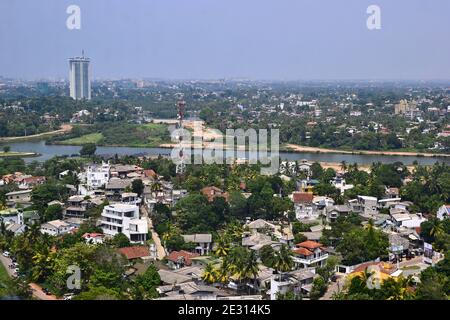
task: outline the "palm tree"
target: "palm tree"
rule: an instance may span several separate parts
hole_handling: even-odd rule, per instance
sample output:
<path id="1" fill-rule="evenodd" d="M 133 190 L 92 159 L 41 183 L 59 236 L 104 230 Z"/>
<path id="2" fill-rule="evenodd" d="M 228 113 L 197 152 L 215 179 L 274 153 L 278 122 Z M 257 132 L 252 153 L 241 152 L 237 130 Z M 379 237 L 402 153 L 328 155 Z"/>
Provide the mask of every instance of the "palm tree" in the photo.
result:
<path id="1" fill-rule="evenodd" d="M 430 231 L 430 236 L 432 236 L 434 238 L 443 234 L 444 232 L 444 230 L 442 222 L 438 219 L 432 219 L 431 221 L 432 225 Z"/>
<path id="2" fill-rule="evenodd" d="M 210 261 L 205 267 L 205 268 L 201 277 L 204 282 L 211 284 L 216 282 L 217 272 L 212 263 Z"/>
<path id="3" fill-rule="evenodd" d="M 294 263 L 292 257 L 293 253 L 292 252 L 287 245 L 283 245 L 280 249 L 276 254 L 274 260 L 274 269 L 278 272 L 280 272 L 280 280 L 281 280 L 283 272 L 287 272 L 291 270 L 293 267 Z"/>
<path id="4" fill-rule="evenodd" d="M 230 273 L 229 272 L 229 266 L 226 260 L 227 259 L 223 259 L 219 269 L 217 269 L 217 275 L 216 273 L 217 278 L 217 282 L 219 282 L 222 286 L 223 287 L 228 281 Z"/>
<path id="5" fill-rule="evenodd" d="M 347 169 L 347 164 L 345 160 L 341 162 L 341 170 L 345 173 Z"/>
<path id="6" fill-rule="evenodd" d="M 219 236 L 216 243 L 216 248 L 214 253 L 219 257 L 223 257 L 227 256 L 229 251 L 230 251 L 230 245 L 228 240 L 224 234 L 220 235 Z"/>
<path id="7" fill-rule="evenodd" d="M 243 268 L 242 273 L 244 279 L 253 279 L 254 288 L 256 289 L 256 280 L 259 273 L 259 267 L 258 258 L 254 250 L 249 250 L 251 251 L 247 254 L 246 259 L 243 264 Z"/>

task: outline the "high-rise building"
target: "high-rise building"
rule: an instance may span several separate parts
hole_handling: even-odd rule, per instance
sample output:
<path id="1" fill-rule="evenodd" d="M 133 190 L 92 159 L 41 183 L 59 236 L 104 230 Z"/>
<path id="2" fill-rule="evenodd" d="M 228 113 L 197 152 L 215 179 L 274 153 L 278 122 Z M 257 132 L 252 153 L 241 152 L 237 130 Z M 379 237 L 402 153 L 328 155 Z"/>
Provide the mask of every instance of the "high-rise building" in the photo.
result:
<path id="1" fill-rule="evenodd" d="M 84 51 L 82 55 L 83 56 L 79 57 L 70 58 L 69 61 L 70 68 L 69 72 L 70 88 L 70 95 L 72 98 L 77 100 L 82 99 L 91 99 L 90 69 L 90 59 L 85 57 L 84 56 Z"/>

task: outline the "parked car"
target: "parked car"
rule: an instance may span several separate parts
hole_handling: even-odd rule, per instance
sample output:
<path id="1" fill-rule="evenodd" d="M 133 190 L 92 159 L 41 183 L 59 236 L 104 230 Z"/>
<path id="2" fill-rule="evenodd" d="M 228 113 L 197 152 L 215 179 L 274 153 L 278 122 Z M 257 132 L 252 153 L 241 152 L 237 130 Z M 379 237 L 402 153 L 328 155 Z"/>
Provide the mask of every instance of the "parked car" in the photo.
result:
<path id="1" fill-rule="evenodd" d="M 45 294 L 50 295 L 51 294 L 49 290 L 48 289 L 43 287 L 42 290 Z"/>
<path id="2" fill-rule="evenodd" d="M 4 257 L 9 257 L 10 255 L 11 254 L 7 251 L 4 251 L 3 254 Z"/>
<path id="3" fill-rule="evenodd" d="M 74 296 L 74 294 L 72 293 L 66 293 L 68 294 L 64 294 L 63 297 L 64 300 L 72 300 Z"/>

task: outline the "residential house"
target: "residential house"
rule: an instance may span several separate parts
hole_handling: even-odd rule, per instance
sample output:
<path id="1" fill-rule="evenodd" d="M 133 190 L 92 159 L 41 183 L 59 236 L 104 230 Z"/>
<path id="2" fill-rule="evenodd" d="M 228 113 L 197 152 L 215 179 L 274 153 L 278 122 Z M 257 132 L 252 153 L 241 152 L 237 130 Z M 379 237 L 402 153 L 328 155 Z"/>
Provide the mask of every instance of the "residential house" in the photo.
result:
<path id="1" fill-rule="evenodd" d="M 6 224 L 18 224 L 20 225 L 24 224 L 23 213 L 20 211 L 14 208 L 9 208 L 0 211 L 0 223 L 2 222 Z"/>
<path id="2" fill-rule="evenodd" d="M 334 186 L 336 188 L 340 190 L 341 195 L 343 195 L 345 191 L 354 188 L 354 185 L 352 184 L 347 184 L 345 179 L 340 177 L 335 177 L 334 179 L 330 181 L 330 184 Z"/>
<path id="3" fill-rule="evenodd" d="M 270 300 L 277 300 L 277 296 L 280 294 L 284 294 L 290 291 L 298 295 L 306 295 L 310 293 L 314 279 L 317 276 L 315 272 L 315 268 L 305 268 L 281 274 L 276 275 L 272 275 L 270 281 L 270 290 L 266 293 L 270 294 Z"/>
<path id="4" fill-rule="evenodd" d="M 182 235 L 183 238 L 185 243 L 193 243 L 196 245 L 194 251 L 195 249 L 195 252 L 201 255 L 209 254 L 212 248 L 212 235 L 210 234 L 194 234 L 190 235 Z"/>
<path id="5" fill-rule="evenodd" d="M 128 237 L 132 243 L 143 243 L 147 240 L 148 226 L 147 219 L 139 217 L 139 207 L 135 205 L 121 204 L 113 204 L 111 205 L 105 206 L 101 215 L 101 226 L 104 233 L 105 234 L 112 237 L 120 233 L 122 233 Z"/>
<path id="6" fill-rule="evenodd" d="M 105 236 L 104 234 L 100 233 L 86 233 L 82 235 L 82 237 L 86 242 L 88 244 L 103 244 Z"/>
<path id="7" fill-rule="evenodd" d="M 24 224 L 12 223 L 6 225 L 6 231 L 12 232 L 14 235 L 18 235 L 26 231 L 26 225 Z"/>
<path id="8" fill-rule="evenodd" d="M 134 165 L 124 165 L 119 164 L 115 165 L 112 165 L 110 169 L 112 177 L 127 178 L 128 174 L 133 173 L 143 174 L 143 170 L 141 167 Z"/>
<path id="9" fill-rule="evenodd" d="M 41 233 L 50 234 L 48 235 L 55 236 L 62 235 L 68 233 L 72 230 L 73 227 L 69 224 L 61 220 L 54 220 L 48 222 L 41 225 L 40 230 Z"/>
<path id="10" fill-rule="evenodd" d="M 127 179 L 111 178 L 105 187 L 105 194 L 106 198 L 110 201 L 115 201 L 120 202 L 122 199 L 121 195 L 125 190 L 127 187 L 131 187 L 132 181 L 131 179 Z"/>
<path id="11" fill-rule="evenodd" d="M 31 189 L 27 189 L 25 190 L 15 191 L 6 193 L 5 198 L 6 196 L 6 202 L 8 206 L 14 206 L 16 205 L 27 206 L 31 205 L 31 195 L 32 191 Z"/>
<path id="12" fill-rule="evenodd" d="M 191 258 L 197 257 L 200 255 L 197 253 L 193 253 L 183 250 L 179 251 L 172 251 L 167 257 L 168 262 L 168 266 L 173 269 L 177 269 L 181 268 L 185 266 L 191 266 L 192 264 Z"/>
<path id="13" fill-rule="evenodd" d="M 324 250 L 323 245 L 314 241 L 308 240 L 301 243 L 297 244 L 295 249 L 293 249 L 294 256 L 293 258 L 294 262 L 297 266 L 305 268 L 310 267 L 319 267 L 324 266 L 328 257 L 328 253 Z"/>
<path id="14" fill-rule="evenodd" d="M 449 217 L 450 215 L 450 205 L 448 204 L 444 204 L 446 205 L 442 205 L 438 210 L 436 214 L 436 216 L 439 220 L 443 220 Z"/>
<path id="15" fill-rule="evenodd" d="M 349 203 L 353 212 L 359 213 L 367 217 L 375 215 L 378 213 L 378 200 L 376 197 L 359 195 L 358 194 L 357 199 L 349 200 Z"/>
<path id="16" fill-rule="evenodd" d="M 228 200 L 228 192 L 225 192 L 219 188 L 218 188 L 214 186 L 208 186 L 210 187 L 205 187 L 201 189 L 201 193 L 208 198 L 208 201 L 211 202 L 216 198 L 219 197 L 223 197 L 227 202 Z"/>
<path id="17" fill-rule="evenodd" d="M 89 165 L 86 169 L 86 184 L 89 190 L 91 190 L 104 187 L 110 178 L 110 172 L 111 168 L 110 164 L 102 161 L 102 165 L 96 164 Z"/>
<path id="18" fill-rule="evenodd" d="M 421 223 L 422 223 L 428 220 L 427 219 L 423 217 L 421 213 L 413 214 L 409 213 L 405 212 L 407 213 L 397 213 L 391 214 L 391 219 L 394 224 L 398 227 L 402 227 L 411 229 L 415 228 L 420 227 Z"/>
<path id="19" fill-rule="evenodd" d="M 293 192 L 292 199 L 294 203 L 295 212 L 297 220 L 313 220 L 319 218 L 320 212 L 316 210 L 316 208 L 313 204 L 313 200 L 314 196 L 312 193 L 306 192 Z"/>
<path id="20" fill-rule="evenodd" d="M 152 258 L 151 255 L 150 248 L 147 246 L 133 246 L 129 247 L 126 247 L 118 249 L 119 253 L 123 254 L 127 259 L 128 260 L 133 261 L 139 259 L 148 260 Z"/>
<path id="21" fill-rule="evenodd" d="M 327 221 L 332 222 L 334 222 L 338 217 L 342 216 L 346 216 L 352 211 L 350 206 L 348 205 L 336 205 L 328 207 L 325 209 Z"/>
<path id="22" fill-rule="evenodd" d="M 31 189 L 36 186 L 44 183 L 46 179 L 44 176 L 22 176 L 22 177 L 15 179 L 15 181 L 20 189 Z"/>

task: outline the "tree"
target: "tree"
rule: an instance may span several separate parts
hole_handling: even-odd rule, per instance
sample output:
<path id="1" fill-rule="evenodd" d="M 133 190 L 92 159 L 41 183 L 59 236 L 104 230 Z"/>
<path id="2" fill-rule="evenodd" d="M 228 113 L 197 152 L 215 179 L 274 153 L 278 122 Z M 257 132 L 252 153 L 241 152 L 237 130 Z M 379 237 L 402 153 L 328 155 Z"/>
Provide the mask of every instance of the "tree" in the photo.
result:
<path id="1" fill-rule="evenodd" d="M 112 243 L 115 247 L 120 248 L 129 247 L 130 245 L 130 241 L 126 235 L 122 233 L 119 233 L 115 235 L 112 240 Z"/>
<path id="2" fill-rule="evenodd" d="M 79 152 L 81 156 L 86 156 L 90 157 L 94 155 L 96 151 L 96 145 L 93 143 L 87 143 L 89 144 L 84 144 Z"/>
<path id="3" fill-rule="evenodd" d="M 325 280 L 322 276 L 318 276 L 313 280 L 313 284 L 312 289 L 310 293 L 310 297 L 312 300 L 316 300 L 323 296 L 327 289 L 327 284 Z"/>
<path id="4" fill-rule="evenodd" d="M 260 258 L 263 265 L 269 268 L 271 268 L 274 266 L 276 254 L 274 249 L 273 249 L 271 245 L 265 245 L 261 248 L 260 253 Z"/>
<path id="5" fill-rule="evenodd" d="M 373 228 L 367 229 L 359 228 L 355 228 L 344 234 L 342 239 L 339 243 L 336 248 L 343 256 L 343 263 L 347 265 L 352 265 L 375 259 L 381 257 L 386 257 L 388 253 L 389 242 L 387 234 Z"/>
<path id="6" fill-rule="evenodd" d="M 11 147 L 6 145 L 4 146 L 3 147 L 3 152 L 6 153 L 10 152 L 11 148 Z"/>
<path id="7" fill-rule="evenodd" d="M 44 221 L 50 221 L 60 219 L 62 219 L 63 213 L 63 209 L 59 204 L 55 204 L 47 207 L 44 213 L 44 218 L 43 216 Z"/>
<path id="8" fill-rule="evenodd" d="M 161 284 L 161 279 L 155 266 L 155 265 L 151 264 L 144 274 L 136 276 L 135 280 L 133 281 L 131 289 L 132 293 L 134 299 L 139 300 L 148 300 L 157 298 L 159 296 L 156 289 Z"/>
<path id="9" fill-rule="evenodd" d="M 131 190 L 139 196 L 141 196 L 144 190 L 144 185 L 141 179 L 136 179 L 132 181 Z"/>
<path id="10" fill-rule="evenodd" d="M 217 272 L 212 263 L 210 262 L 206 265 L 201 277 L 203 281 L 209 284 L 215 283 L 217 278 Z"/>

